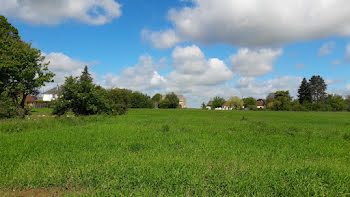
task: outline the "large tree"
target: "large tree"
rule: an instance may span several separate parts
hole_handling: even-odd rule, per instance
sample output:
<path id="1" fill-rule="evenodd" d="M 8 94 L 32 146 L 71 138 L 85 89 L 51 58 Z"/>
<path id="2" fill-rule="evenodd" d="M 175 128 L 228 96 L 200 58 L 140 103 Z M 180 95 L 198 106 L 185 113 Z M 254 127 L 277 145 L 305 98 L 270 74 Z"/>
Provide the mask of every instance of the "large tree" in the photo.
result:
<path id="1" fill-rule="evenodd" d="M 257 105 L 257 103 L 256 99 L 252 97 L 247 97 L 249 98 L 245 98 L 243 99 L 244 103 L 244 107 L 246 108 L 249 108 L 256 109 Z M 272 99 L 273 101 L 273 98 Z"/>
<path id="2" fill-rule="evenodd" d="M 326 90 L 327 90 L 327 86 L 325 82 L 322 77 L 318 75 L 319 76 L 312 76 L 312 77 L 309 81 L 309 85 L 311 97 L 311 101 L 314 103 L 324 103 L 325 100 L 327 95 Z"/>
<path id="3" fill-rule="evenodd" d="M 303 78 L 303 79 L 300 86 L 298 90 L 298 96 L 299 100 L 298 98 L 300 104 L 303 104 L 305 102 L 310 102 L 310 103 L 312 102 L 311 91 L 310 86 L 307 80 L 305 79 L 307 78 Z"/>
<path id="4" fill-rule="evenodd" d="M 338 95 L 334 95 L 330 94 L 326 99 L 325 102 L 329 107 L 330 105 L 330 109 L 333 111 L 342 111 L 346 109 L 347 105 L 346 106 L 346 101 L 342 96 Z"/>
<path id="5" fill-rule="evenodd" d="M 35 95 L 39 93 L 39 89 L 46 83 L 52 81 L 54 74 L 48 70 L 48 63 L 44 62 L 45 58 L 38 49 L 32 48 L 31 44 L 22 41 L 18 34 L 18 30 L 9 23 L 5 17 L 0 16 L 0 34 L 1 32 L 0 41 L 0 94 L 6 91 L 6 95 L 10 97 L 13 103 L 19 108 L 24 109 L 26 97 L 31 94 Z"/>
<path id="6" fill-rule="evenodd" d="M 268 105 L 268 108 L 275 110 L 281 111 L 286 110 L 290 110 L 291 108 L 291 104 L 292 98 L 289 93 L 289 91 L 278 91 L 274 93 L 274 98 L 272 103 L 271 101 Z"/>
<path id="7" fill-rule="evenodd" d="M 111 99 L 109 94 L 101 87 L 93 84 L 93 79 L 89 73 L 86 65 L 80 77 L 67 77 L 65 83 L 62 85 L 58 100 L 56 101 L 54 110 L 54 114 L 61 115 L 65 114 L 70 108 L 73 111 L 75 115 L 90 115 L 102 113 L 111 114 L 123 114 L 126 112 L 127 106 L 120 103 L 116 103 Z"/>
<path id="8" fill-rule="evenodd" d="M 244 103 L 243 100 L 236 96 L 235 96 L 233 97 L 232 97 L 227 101 L 230 108 L 238 110 L 242 109 Z"/>
<path id="9" fill-rule="evenodd" d="M 214 110 L 216 108 L 222 107 L 225 102 L 226 102 L 224 98 L 220 97 L 215 97 L 212 102 L 212 109 Z"/>

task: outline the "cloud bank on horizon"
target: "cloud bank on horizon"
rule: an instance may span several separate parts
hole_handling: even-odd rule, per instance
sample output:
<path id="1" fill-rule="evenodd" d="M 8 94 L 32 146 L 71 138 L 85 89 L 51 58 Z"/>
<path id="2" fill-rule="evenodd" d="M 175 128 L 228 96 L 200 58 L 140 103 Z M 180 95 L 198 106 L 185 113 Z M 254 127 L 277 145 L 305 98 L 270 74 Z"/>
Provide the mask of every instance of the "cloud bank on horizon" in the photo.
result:
<path id="1" fill-rule="evenodd" d="M 350 1 L 344 0 L 239 0 L 191 0 L 191 5 L 168 10 L 168 17 L 171 27 L 155 29 L 145 28 L 139 30 L 142 38 L 150 43 L 152 47 L 146 54 L 139 56 L 139 62 L 133 66 L 127 66 L 118 74 L 111 72 L 102 74 L 93 73 L 96 82 L 107 88 L 126 88 L 150 94 L 173 92 L 186 95 L 190 107 L 199 107 L 203 101 L 207 101 L 215 96 L 221 96 L 227 98 L 232 96 L 264 98 L 268 93 L 280 90 L 290 90 L 291 94 L 295 96 L 302 77 L 295 73 L 280 75 L 275 73 L 277 61 L 282 57 L 290 55 L 284 48 L 286 44 L 345 36 L 350 36 L 350 20 L 344 20 L 350 17 Z M 62 24 L 69 20 L 84 24 L 101 25 L 110 23 L 122 15 L 121 4 L 113 0 L 64 0 L 60 1 L 34 0 L 4 0 L 0 12 L 5 16 L 22 20 L 31 24 L 42 25 Z M 94 64 L 68 57 L 64 51 L 45 54 L 46 60 L 51 62 L 49 68 L 56 73 L 55 82 L 60 84 L 64 82 L 64 77 L 70 75 L 78 75 L 85 65 Z M 343 49 L 335 41 L 326 41 L 315 50 L 315 58 L 321 59 L 330 58 L 338 50 L 345 50 L 342 58 L 333 59 L 329 64 L 329 69 L 339 67 L 350 62 L 350 43 Z M 235 50 L 225 57 L 219 58 L 205 52 L 206 47 L 220 44 L 228 46 Z M 302 71 L 310 67 L 310 63 L 299 61 L 290 63 L 294 69 Z M 347 78 L 326 78 L 327 83 L 332 86 L 347 83 Z M 333 88 L 332 92 L 342 94 L 350 94 L 350 84 L 340 88 Z M 156 60 L 157 48 L 168 53 L 165 59 Z"/>

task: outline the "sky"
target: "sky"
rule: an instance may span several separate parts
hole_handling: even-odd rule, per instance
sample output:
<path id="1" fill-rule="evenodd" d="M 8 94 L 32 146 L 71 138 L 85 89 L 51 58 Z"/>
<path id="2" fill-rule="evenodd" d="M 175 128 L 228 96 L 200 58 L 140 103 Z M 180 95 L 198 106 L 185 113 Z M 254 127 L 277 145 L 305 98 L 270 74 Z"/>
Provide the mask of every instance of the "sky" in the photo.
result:
<path id="1" fill-rule="evenodd" d="M 317 75 L 322 76 L 328 85 L 328 93 L 336 93 L 344 96 L 350 94 L 350 1 L 346 0 L 183 0 L 164 1 L 160 0 L 1 0 L 0 15 L 6 16 L 9 22 L 18 29 L 23 39 L 42 51 L 46 61 L 50 62 L 49 69 L 56 74 L 54 83 L 47 84 L 42 91 L 63 83 L 66 76 L 79 75 L 85 65 L 88 65 L 96 83 L 106 88 L 125 88 L 145 93 L 152 96 L 156 93 L 168 93 L 173 92 L 185 95 L 189 107 L 199 108 L 202 102 L 207 102 L 216 95 L 227 99 L 232 96 L 264 98 L 270 93 L 279 90 L 289 90 L 292 96 L 296 99 L 298 88 L 302 79 Z"/>

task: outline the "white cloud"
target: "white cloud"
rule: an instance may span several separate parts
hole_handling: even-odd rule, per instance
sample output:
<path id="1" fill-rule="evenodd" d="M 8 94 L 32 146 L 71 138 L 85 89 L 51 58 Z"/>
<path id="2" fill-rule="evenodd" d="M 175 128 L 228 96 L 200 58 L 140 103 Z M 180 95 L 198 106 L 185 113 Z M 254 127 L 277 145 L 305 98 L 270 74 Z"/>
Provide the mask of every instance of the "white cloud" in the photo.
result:
<path id="1" fill-rule="evenodd" d="M 348 62 L 350 59 L 350 43 L 348 43 L 346 47 L 346 57 L 345 57 Z"/>
<path id="2" fill-rule="evenodd" d="M 166 79 L 159 74 L 157 70 L 161 67 L 154 63 L 152 57 L 146 55 L 140 57 L 138 64 L 133 67 L 129 67 L 125 68 L 119 77 L 111 73 L 104 76 L 104 79 L 102 83 L 103 86 L 113 88 L 124 88 L 131 89 L 135 91 L 149 92 L 153 92 L 153 91 L 161 88 L 165 85 Z"/>
<path id="3" fill-rule="evenodd" d="M 151 43 L 154 48 L 165 49 L 170 48 L 179 42 L 180 42 L 180 39 L 173 30 L 169 30 L 162 32 L 153 32 L 148 30 L 144 30 L 143 29 L 142 34 L 143 39 Z"/>
<path id="4" fill-rule="evenodd" d="M 280 90 L 284 90 L 284 91 L 288 90 L 292 96 L 296 96 L 296 94 L 302 78 L 297 76 L 284 76 L 284 77 L 273 79 L 266 81 L 259 81 L 254 78 L 250 77 L 246 78 L 247 77 L 242 77 L 238 82 L 236 86 L 244 97 L 252 96 L 256 98 L 264 98 L 270 93 L 275 92 Z"/>
<path id="5" fill-rule="evenodd" d="M 84 23 L 96 25 L 104 24 L 109 22 L 115 18 L 118 18 L 121 14 L 121 7 L 118 3 L 113 0 L 1 0 L 0 13 L 8 17 L 15 17 L 34 24 L 57 24 L 61 23 L 66 20 L 71 19 Z"/>
<path id="6" fill-rule="evenodd" d="M 339 60 L 337 59 L 331 62 L 331 66 L 336 66 L 341 64 L 343 63 Z"/>
<path id="7" fill-rule="evenodd" d="M 350 21 L 345 19 L 350 17 L 350 1 L 346 0 L 285 0 L 281 1 L 275 0 L 222 0 L 218 1 L 208 0 L 192 0 L 193 5 L 179 9 L 171 9 L 169 12 L 169 20 L 173 24 L 176 35 L 180 40 L 190 40 L 199 43 L 209 44 L 226 43 L 236 46 L 263 46 L 280 45 L 297 41 L 310 40 L 335 36 L 350 36 Z M 162 32 L 158 32 L 152 35 L 162 36 Z M 158 40 L 154 38 L 151 40 Z"/>
<path id="8" fill-rule="evenodd" d="M 244 49 L 239 49 L 238 53 L 234 55 L 233 54 L 230 58 L 232 62 L 232 70 L 238 74 L 245 76 L 256 76 L 263 75 L 273 70 L 273 64 L 274 62 L 277 58 L 279 56 L 283 53 L 282 49 L 265 49 L 251 50 L 247 48 L 242 48 Z"/>
<path id="9" fill-rule="evenodd" d="M 45 56 L 45 62 L 51 62 L 48 66 L 49 70 L 55 73 L 56 75 L 54 78 L 55 84 L 63 84 L 65 80 L 65 77 L 72 75 L 75 76 L 79 75 L 83 69 L 85 65 L 89 65 L 89 63 L 83 62 L 79 60 L 73 59 L 62 53 L 60 53 L 52 52 L 54 53 L 46 54 L 43 53 L 43 56 Z"/>
<path id="10" fill-rule="evenodd" d="M 338 84 L 336 83 L 341 83 L 345 81 L 343 78 L 339 78 L 335 79 L 328 79 L 326 80 L 326 84 L 331 85 Z"/>
<path id="11" fill-rule="evenodd" d="M 330 42 L 323 44 L 319 50 L 318 53 L 319 56 L 324 56 L 332 54 L 332 49 L 333 51 L 336 47 L 336 43 L 334 42 Z"/>

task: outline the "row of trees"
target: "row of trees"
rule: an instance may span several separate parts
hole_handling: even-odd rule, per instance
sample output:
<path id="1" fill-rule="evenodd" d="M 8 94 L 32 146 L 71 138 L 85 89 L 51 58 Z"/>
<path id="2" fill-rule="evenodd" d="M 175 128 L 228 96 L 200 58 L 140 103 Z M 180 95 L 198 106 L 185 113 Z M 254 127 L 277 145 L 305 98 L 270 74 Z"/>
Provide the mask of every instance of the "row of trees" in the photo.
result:
<path id="1" fill-rule="evenodd" d="M 265 104 L 266 109 L 280 111 L 342 111 L 346 110 L 350 111 L 350 96 L 343 98 L 342 96 L 334 94 L 327 94 L 327 85 L 321 76 L 312 76 L 308 81 L 305 77 L 302 81 L 300 86 L 298 90 L 298 98 L 294 100 L 288 91 L 278 91 L 269 94 L 265 100 L 261 99 Z M 237 97 L 232 97 L 226 102 L 224 98 L 216 97 L 210 102 L 212 110 L 213 109 L 224 106 L 224 103 L 234 109 L 242 109 L 242 107 L 252 109 L 257 109 L 257 101 L 254 97 L 243 98 L 242 100 Z M 203 103 L 201 108 L 206 109 L 205 103 Z"/>
<path id="2" fill-rule="evenodd" d="M 23 41 L 20 36 L 17 29 L 10 24 L 4 16 L 0 16 L 0 117 L 4 117 L 23 116 L 29 112 L 25 105 L 25 101 L 28 95 L 35 95 L 39 93 L 39 89 L 46 83 L 52 81 L 54 74 L 48 70 L 48 63 L 44 62 L 45 57 L 42 55 L 40 50 L 32 47 L 30 43 Z"/>
<path id="3" fill-rule="evenodd" d="M 164 100 L 160 94 L 155 94 L 152 98 L 145 94 L 126 89 L 105 89 L 100 86 L 94 84 L 91 76 L 86 65 L 80 77 L 67 77 L 65 82 L 62 86 L 60 92 L 59 97 L 54 104 L 54 114 L 58 115 L 62 115 L 66 113 L 70 110 L 76 115 L 90 115 L 97 114 L 120 115 L 125 114 L 128 108 L 153 108 L 159 106 L 161 108 L 177 108 L 179 101 L 176 95 L 173 93 L 166 95 Z"/>

